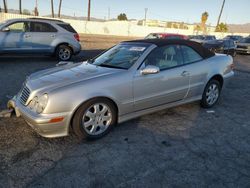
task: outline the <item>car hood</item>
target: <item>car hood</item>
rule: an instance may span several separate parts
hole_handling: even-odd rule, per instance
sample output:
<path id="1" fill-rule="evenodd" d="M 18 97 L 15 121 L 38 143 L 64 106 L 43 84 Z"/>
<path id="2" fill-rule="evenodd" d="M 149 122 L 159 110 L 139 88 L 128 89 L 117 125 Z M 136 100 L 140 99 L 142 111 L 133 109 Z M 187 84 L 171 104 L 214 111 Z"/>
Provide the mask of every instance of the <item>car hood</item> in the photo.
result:
<path id="1" fill-rule="evenodd" d="M 26 83 L 29 88 L 34 91 L 35 90 L 39 90 L 52 88 L 53 89 L 71 84 L 78 82 L 84 81 L 101 77 L 112 74 L 116 74 L 126 70 L 110 68 L 102 67 L 90 64 L 86 62 L 82 62 L 84 63 L 81 63 L 65 65 L 53 68 L 40 71 L 32 74 L 27 78 L 27 82 Z"/>

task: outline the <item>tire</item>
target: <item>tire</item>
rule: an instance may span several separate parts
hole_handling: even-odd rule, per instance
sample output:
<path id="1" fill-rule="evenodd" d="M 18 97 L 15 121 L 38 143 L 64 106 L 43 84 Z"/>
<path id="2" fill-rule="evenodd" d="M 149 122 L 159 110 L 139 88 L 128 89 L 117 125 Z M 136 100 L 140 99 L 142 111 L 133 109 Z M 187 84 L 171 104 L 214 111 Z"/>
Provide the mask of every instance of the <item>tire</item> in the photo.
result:
<path id="1" fill-rule="evenodd" d="M 221 90 L 221 86 L 220 82 L 219 82 L 216 80 L 210 80 L 207 84 L 205 88 L 202 96 L 201 105 L 204 108 L 210 108 L 212 107 L 217 103 L 220 96 Z M 210 95 L 210 99 L 209 97 Z"/>
<path id="2" fill-rule="evenodd" d="M 71 48 L 67 45 L 61 45 L 57 47 L 56 52 L 56 56 L 58 60 L 63 61 L 67 61 L 71 59 L 72 55 L 72 53 L 73 53 Z"/>
<path id="3" fill-rule="evenodd" d="M 117 112 L 116 108 L 113 103 L 109 100 L 104 98 L 96 98 L 98 99 L 93 99 L 86 102 L 81 105 L 75 113 L 75 114 L 72 121 L 72 127 L 74 132 L 78 137 L 80 139 L 98 139 L 109 133 L 117 121 Z M 103 110 L 106 109 L 107 111 Z"/>

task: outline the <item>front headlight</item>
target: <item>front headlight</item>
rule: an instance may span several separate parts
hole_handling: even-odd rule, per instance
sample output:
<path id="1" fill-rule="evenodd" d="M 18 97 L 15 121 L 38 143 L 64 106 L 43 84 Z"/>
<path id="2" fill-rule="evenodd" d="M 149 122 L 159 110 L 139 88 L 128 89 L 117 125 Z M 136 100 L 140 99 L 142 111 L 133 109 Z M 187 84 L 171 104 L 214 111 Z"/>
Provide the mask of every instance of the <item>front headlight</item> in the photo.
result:
<path id="1" fill-rule="evenodd" d="M 43 111 L 46 107 L 48 102 L 48 94 L 43 94 L 42 96 L 38 98 L 36 95 L 30 102 L 28 106 L 34 111 L 39 114 L 43 112 Z"/>

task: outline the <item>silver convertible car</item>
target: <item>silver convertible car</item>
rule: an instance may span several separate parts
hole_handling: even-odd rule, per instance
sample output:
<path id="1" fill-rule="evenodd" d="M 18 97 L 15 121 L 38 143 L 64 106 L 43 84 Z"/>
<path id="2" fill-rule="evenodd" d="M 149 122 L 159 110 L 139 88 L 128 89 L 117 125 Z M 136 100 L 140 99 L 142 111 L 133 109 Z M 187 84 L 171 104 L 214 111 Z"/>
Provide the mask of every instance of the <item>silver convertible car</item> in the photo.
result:
<path id="1" fill-rule="evenodd" d="M 86 62 L 76 63 L 70 63 L 53 68 L 41 71 L 30 75 L 24 83 L 20 92 L 8 103 L 9 107 L 13 107 L 18 115 L 22 116 L 30 126 L 34 128 L 39 134 L 45 137 L 58 137 L 68 135 L 71 129 L 81 138 L 99 138 L 108 133 L 115 124 L 146 114 L 150 113 L 170 107 L 194 101 L 201 101 L 201 106 L 208 108 L 216 104 L 220 96 L 221 90 L 228 80 L 234 75 L 233 68 L 233 61 L 231 56 L 214 54 L 195 42 L 182 40 L 174 40 L 148 39 L 123 42 L 115 46 L 93 59 Z"/>

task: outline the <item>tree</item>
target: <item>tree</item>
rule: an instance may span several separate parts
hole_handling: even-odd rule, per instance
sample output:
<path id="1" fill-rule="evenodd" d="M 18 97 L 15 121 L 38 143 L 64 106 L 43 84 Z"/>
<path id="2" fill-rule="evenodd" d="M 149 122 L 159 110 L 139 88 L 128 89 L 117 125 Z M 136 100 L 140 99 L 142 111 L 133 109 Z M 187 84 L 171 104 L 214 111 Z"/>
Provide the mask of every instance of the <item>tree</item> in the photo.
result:
<path id="1" fill-rule="evenodd" d="M 121 21 L 128 20 L 126 14 L 124 13 L 122 13 L 118 15 L 117 18 L 120 22 Z"/>
<path id="2" fill-rule="evenodd" d="M 5 13 L 8 13 L 7 5 L 6 0 L 3 0 L 4 10 Z"/>
<path id="3" fill-rule="evenodd" d="M 34 14 L 35 16 L 39 16 L 38 7 L 38 0 L 36 0 L 36 4 L 34 10 Z"/>
<path id="4" fill-rule="evenodd" d="M 25 15 L 31 15 L 30 11 L 27 9 L 23 9 L 22 13 Z"/>
<path id="5" fill-rule="evenodd" d="M 216 27 L 219 25 L 221 16 L 224 8 L 225 0 L 223 0 L 222 6 L 220 12 L 217 23 Z"/>
<path id="6" fill-rule="evenodd" d="M 53 0 L 51 0 L 51 8 L 52 18 L 54 18 L 54 5 Z"/>
<path id="7" fill-rule="evenodd" d="M 201 18 L 201 27 L 204 35 L 205 33 L 206 35 L 206 23 L 208 19 L 209 15 L 208 12 L 203 12 Z"/>
<path id="8" fill-rule="evenodd" d="M 59 3 L 58 16 L 60 19 L 61 15 L 61 10 L 62 0 L 60 0 Z"/>
<path id="9" fill-rule="evenodd" d="M 91 4 L 91 0 L 88 0 L 88 15 L 87 20 L 90 21 L 90 14 Z"/>
<path id="10" fill-rule="evenodd" d="M 22 14 L 22 0 L 19 0 L 19 14 Z"/>
<path id="11" fill-rule="evenodd" d="M 222 23 L 222 22 L 216 26 L 216 30 L 214 31 L 219 32 L 227 32 L 228 30 L 228 25 L 226 23 Z"/>
<path id="12" fill-rule="evenodd" d="M 38 8 L 36 6 L 34 9 L 34 14 L 35 16 L 39 16 Z"/>

